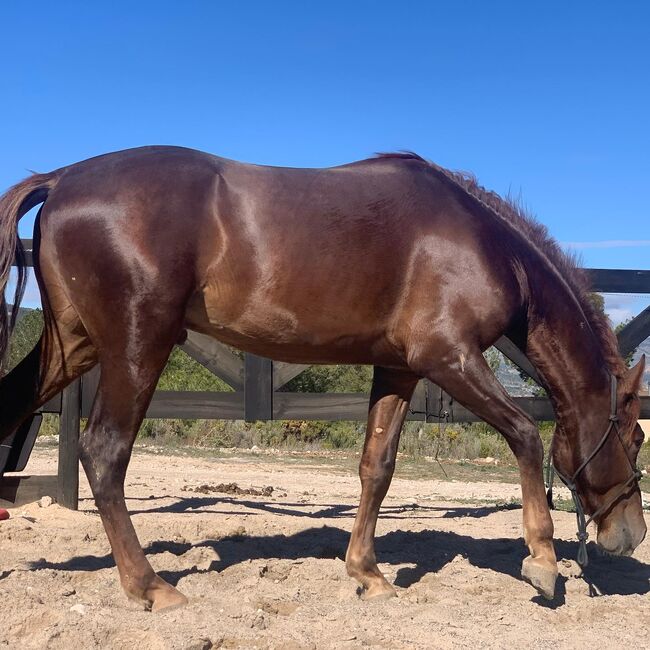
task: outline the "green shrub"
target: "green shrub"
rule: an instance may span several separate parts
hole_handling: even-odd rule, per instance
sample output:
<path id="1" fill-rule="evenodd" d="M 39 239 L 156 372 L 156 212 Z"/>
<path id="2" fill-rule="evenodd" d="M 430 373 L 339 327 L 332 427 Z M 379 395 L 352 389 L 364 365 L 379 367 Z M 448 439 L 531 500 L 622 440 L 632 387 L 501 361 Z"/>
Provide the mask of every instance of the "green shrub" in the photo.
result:
<path id="1" fill-rule="evenodd" d="M 313 392 L 317 393 L 332 392 L 370 392 L 372 380 L 372 366 L 356 365 L 316 365 L 310 367 L 297 376 L 280 389 L 283 392 Z"/>

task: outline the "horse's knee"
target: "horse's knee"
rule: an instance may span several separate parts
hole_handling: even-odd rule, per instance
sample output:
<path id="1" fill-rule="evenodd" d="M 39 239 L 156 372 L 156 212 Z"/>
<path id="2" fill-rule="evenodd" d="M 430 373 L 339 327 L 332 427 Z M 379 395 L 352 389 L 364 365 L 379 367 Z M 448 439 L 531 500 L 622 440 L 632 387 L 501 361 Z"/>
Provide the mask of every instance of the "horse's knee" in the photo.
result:
<path id="1" fill-rule="evenodd" d="M 511 436 L 506 437 L 508 442 L 517 459 L 536 464 L 542 463 L 544 454 L 543 445 L 537 426 L 531 421 L 525 420 L 516 427 Z"/>

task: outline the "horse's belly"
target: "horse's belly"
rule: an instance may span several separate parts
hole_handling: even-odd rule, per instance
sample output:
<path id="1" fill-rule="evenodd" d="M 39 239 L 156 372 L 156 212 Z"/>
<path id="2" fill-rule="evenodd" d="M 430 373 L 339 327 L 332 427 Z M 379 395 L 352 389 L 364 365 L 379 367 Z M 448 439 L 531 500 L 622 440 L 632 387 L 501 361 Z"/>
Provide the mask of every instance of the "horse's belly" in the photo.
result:
<path id="1" fill-rule="evenodd" d="M 381 322 L 360 322 L 352 316 L 353 311 L 342 306 L 338 309 L 319 309 L 316 301 L 309 311 L 299 311 L 273 301 L 264 295 L 240 294 L 236 306 L 227 296 L 207 291 L 195 295 L 190 301 L 186 315 L 186 323 L 188 328 L 201 332 L 242 350 L 278 360 L 300 363 L 355 363 L 401 365 L 400 355 L 389 341 Z"/>

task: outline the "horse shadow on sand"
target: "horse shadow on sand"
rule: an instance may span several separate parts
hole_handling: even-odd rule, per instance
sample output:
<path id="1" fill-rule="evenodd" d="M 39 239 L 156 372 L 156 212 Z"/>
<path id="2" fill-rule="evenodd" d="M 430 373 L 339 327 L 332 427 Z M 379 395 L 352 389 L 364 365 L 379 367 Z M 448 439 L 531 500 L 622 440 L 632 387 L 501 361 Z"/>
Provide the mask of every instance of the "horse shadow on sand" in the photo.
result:
<path id="1" fill-rule="evenodd" d="M 250 515 L 261 512 L 276 515 L 289 515 L 295 517 L 319 519 L 353 518 L 357 508 L 357 504 L 327 504 L 308 502 L 274 502 L 219 496 L 221 497 L 190 497 L 180 498 L 169 504 L 152 508 L 130 509 L 132 515 L 158 512 L 162 513 Z M 382 506 L 380 516 L 381 520 L 400 519 L 407 513 L 417 513 L 419 519 L 456 518 L 462 517 L 479 518 L 485 517 L 500 511 L 521 509 L 521 505 L 514 503 L 464 507 L 426 506 L 415 503 L 407 504 Z M 221 511 L 214 509 L 226 504 L 248 509 L 237 512 L 231 510 Z M 148 501 L 167 497 L 149 497 Z"/>
<path id="2" fill-rule="evenodd" d="M 520 579 L 522 561 L 527 553 L 522 538 L 476 538 L 449 531 L 426 530 L 422 531 L 394 531 L 376 538 L 376 550 L 380 564 L 409 565 L 398 569 L 395 580 L 396 586 L 406 588 L 419 582 L 425 575 L 437 572 L 459 555 L 475 567 L 492 571 Z M 335 525 L 314 526 L 291 535 L 248 536 L 244 534 L 193 543 L 159 540 L 151 543 L 144 549 L 147 554 L 169 552 L 179 557 L 193 548 L 207 547 L 214 550 L 219 558 L 206 570 L 193 567 L 177 571 L 161 571 L 160 576 L 175 586 L 184 576 L 209 571 L 219 571 L 246 561 L 264 559 L 297 560 L 311 558 L 344 559 L 350 532 Z M 650 592 L 650 566 L 630 557 L 614 557 L 603 554 L 591 541 L 588 545 L 591 562 L 582 575 L 590 585 L 592 594 L 613 595 L 646 594 Z M 207 497 L 193 497 L 179 500 L 171 505 L 131 511 L 136 512 L 215 512 L 212 507 L 229 501 L 244 507 L 273 513 L 312 518 L 349 518 L 354 507 L 345 505 L 282 503 Z M 381 518 L 398 518 L 408 510 L 439 511 L 437 517 L 482 517 L 515 505 L 447 508 L 407 505 L 382 508 Z M 44 559 L 31 564 L 30 569 L 52 569 L 70 571 L 92 571 L 114 566 L 112 555 L 76 557 L 64 562 L 50 562 Z M 577 542 L 555 541 L 558 560 L 575 560 L 578 547 Z M 556 597 L 552 603 L 535 596 L 532 600 L 541 605 L 554 608 L 564 604 L 566 578 L 560 576 L 556 589 Z"/>

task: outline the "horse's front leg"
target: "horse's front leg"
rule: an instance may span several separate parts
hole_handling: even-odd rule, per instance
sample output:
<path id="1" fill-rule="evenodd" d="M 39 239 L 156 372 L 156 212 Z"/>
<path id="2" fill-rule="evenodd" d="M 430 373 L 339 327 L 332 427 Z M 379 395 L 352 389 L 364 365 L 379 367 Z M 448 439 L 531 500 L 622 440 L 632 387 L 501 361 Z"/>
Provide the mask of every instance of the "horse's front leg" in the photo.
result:
<path id="1" fill-rule="evenodd" d="M 392 478 L 400 433 L 418 377 L 412 373 L 375 367 L 364 448 L 359 470 L 362 488 L 360 503 L 346 556 L 346 567 L 349 575 L 358 580 L 362 586 L 364 598 L 377 598 L 395 596 L 395 590 L 386 580 L 377 565 L 374 548 L 374 537 L 379 508 L 386 494 Z"/>
<path id="2" fill-rule="evenodd" d="M 126 507 L 124 495 L 124 481 L 133 443 L 149 402 L 166 356 L 152 365 L 137 365 L 121 360 L 102 360 L 101 379 L 88 425 L 80 440 L 80 457 L 91 487 L 99 513 L 110 543 L 123 588 L 129 598 L 155 611 L 184 605 L 187 601 L 186 597 L 155 574 L 144 553 Z"/>
<path id="3" fill-rule="evenodd" d="M 553 524 L 547 502 L 543 477 L 543 447 L 536 424 L 514 402 L 496 378 L 478 348 L 446 345 L 439 342 L 434 346 L 419 352 L 412 364 L 414 371 L 422 373 L 433 382 L 440 386 L 456 400 L 502 433 L 516 457 L 520 472 L 522 492 L 524 540 L 531 554 L 523 561 L 522 576 L 534 586 L 545 598 L 552 599 L 558 574 L 556 557 L 553 544 Z"/>

